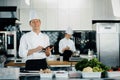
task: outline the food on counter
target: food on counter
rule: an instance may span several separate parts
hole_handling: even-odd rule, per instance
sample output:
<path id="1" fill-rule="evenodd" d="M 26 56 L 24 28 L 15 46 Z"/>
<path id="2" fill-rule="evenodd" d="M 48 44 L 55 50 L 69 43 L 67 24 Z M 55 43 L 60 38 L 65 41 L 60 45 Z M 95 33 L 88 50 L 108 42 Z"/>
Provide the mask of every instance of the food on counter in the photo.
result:
<path id="1" fill-rule="evenodd" d="M 82 69 L 89 66 L 87 66 L 88 60 L 87 59 L 83 59 L 79 61 L 78 61 L 76 65 L 75 64 L 75 69 L 80 71 L 84 70 Z"/>
<path id="2" fill-rule="evenodd" d="M 114 69 L 109 69 L 108 72 L 112 72 L 113 70 Z"/>
<path id="3" fill-rule="evenodd" d="M 119 66 L 118 71 L 120 71 L 120 67 Z"/>
<path id="4" fill-rule="evenodd" d="M 98 59 L 96 58 L 94 58 L 90 60 L 86 59 L 83 59 L 76 63 L 78 64 L 75 65 L 75 69 L 78 70 L 83 71 L 84 68 L 89 67 L 91 67 L 94 73 L 95 72 L 100 72 L 107 71 L 111 68 L 107 66 L 98 61 Z M 89 68 L 89 69 L 90 69 L 91 68 Z"/>
<path id="5" fill-rule="evenodd" d="M 51 73 L 51 70 L 47 68 L 47 69 L 42 70 L 44 69 L 40 69 L 40 72 L 43 73 Z"/>
<path id="6" fill-rule="evenodd" d="M 87 68 L 83 68 L 83 72 L 93 72 L 93 69 L 90 67 L 85 67 Z"/>
<path id="7" fill-rule="evenodd" d="M 120 71 L 120 67 L 118 66 L 116 67 L 112 67 L 108 70 L 109 72 L 116 71 Z"/>
<path id="8" fill-rule="evenodd" d="M 93 72 L 102 72 L 103 71 L 102 68 L 97 67 L 93 67 Z"/>
<path id="9" fill-rule="evenodd" d="M 87 68 L 83 68 L 83 72 L 102 72 L 103 71 L 102 68 L 96 67 L 90 68 L 92 67 L 85 67 Z"/>

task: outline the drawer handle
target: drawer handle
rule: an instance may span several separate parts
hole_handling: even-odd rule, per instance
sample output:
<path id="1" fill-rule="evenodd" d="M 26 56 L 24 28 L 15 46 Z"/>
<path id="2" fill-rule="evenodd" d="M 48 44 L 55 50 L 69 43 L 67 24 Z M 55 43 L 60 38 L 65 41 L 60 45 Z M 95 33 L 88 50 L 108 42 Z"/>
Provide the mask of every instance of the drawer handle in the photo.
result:
<path id="1" fill-rule="evenodd" d="M 104 29 L 111 29 L 111 27 L 104 27 Z"/>

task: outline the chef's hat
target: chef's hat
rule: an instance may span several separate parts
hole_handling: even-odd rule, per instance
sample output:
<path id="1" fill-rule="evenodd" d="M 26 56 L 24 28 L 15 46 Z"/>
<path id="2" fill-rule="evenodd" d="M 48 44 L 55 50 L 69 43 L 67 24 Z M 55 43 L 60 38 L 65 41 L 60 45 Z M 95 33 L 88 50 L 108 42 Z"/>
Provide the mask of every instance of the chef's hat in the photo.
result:
<path id="1" fill-rule="evenodd" d="M 67 27 L 66 31 L 64 32 L 71 35 L 73 34 L 73 31 L 71 27 Z"/>
<path id="2" fill-rule="evenodd" d="M 29 21 L 33 20 L 34 19 L 39 19 L 39 18 L 35 10 L 31 10 L 29 16 Z"/>

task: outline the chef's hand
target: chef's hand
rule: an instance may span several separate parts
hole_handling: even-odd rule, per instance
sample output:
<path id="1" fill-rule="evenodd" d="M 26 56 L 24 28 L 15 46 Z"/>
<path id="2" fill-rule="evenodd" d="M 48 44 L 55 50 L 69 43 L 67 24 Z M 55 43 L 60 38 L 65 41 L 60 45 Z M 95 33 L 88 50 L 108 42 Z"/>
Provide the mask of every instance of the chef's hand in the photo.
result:
<path id="1" fill-rule="evenodd" d="M 46 48 L 45 52 L 46 56 L 49 56 L 51 52 L 51 51 L 54 47 L 49 46 L 49 47 Z"/>
<path id="2" fill-rule="evenodd" d="M 27 56 L 28 56 L 34 53 L 42 50 L 44 48 L 41 46 L 39 46 L 33 49 L 28 50 L 28 52 Z"/>
<path id="3" fill-rule="evenodd" d="M 36 49 L 36 51 L 40 51 L 44 49 L 43 48 L 42 46 L 38 46 Z"/>
<path id="4" fill-rule="evenodd" d="M 63 51 L 62 52 L 66 51 L 64 50 L 69 50 L 71 48 L 67 46 L 61 50 Z"/>
<path id="5" fill-rule="evenodd" d="M 70 48 L 71 47 L 66 46 L 65 50 L 69 50 Z"/>

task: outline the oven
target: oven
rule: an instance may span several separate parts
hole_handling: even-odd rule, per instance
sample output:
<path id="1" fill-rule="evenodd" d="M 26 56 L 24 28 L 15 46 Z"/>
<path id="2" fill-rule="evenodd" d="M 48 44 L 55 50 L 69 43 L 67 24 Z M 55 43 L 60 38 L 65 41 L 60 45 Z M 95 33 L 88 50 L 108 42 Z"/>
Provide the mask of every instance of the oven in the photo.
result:
<path id="1" fill-rule="evenodd" d="M 16 51 L 17 53 L 16 48 L 16 31 L 0 31 L 0 52 L 1 50 L 0 55 L 3 54 L 1 55 L 6 55 L 6 57 L 16 57 Z"/>

